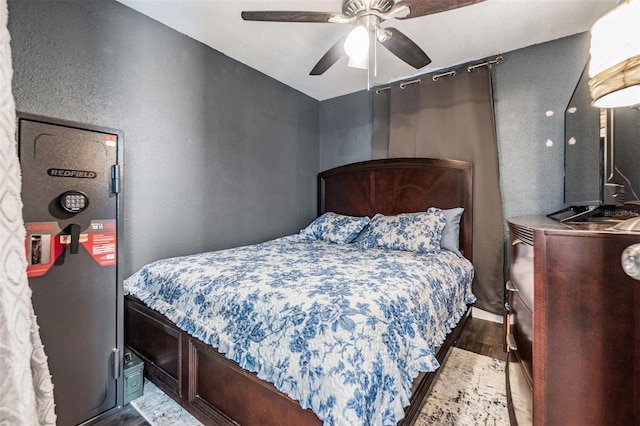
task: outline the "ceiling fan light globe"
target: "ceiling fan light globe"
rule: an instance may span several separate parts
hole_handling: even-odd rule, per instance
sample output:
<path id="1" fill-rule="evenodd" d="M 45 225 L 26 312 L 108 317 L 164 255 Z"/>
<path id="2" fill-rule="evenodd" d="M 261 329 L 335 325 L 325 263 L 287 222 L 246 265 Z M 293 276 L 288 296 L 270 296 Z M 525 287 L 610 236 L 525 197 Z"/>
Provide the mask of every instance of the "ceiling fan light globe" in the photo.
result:
<path id="1" fill-rule="evenodd" d="M 345 41 L 344 46 L 345 53 L 352 59 L 357 61 L 368 56 L 369 46 L 369 34 L 364 26 L 357 26 L 350 32 Z"/>
<path id="2" fill-rule="evenodd" d="M 368 69 L 369 64 L 369 60 L 368 55 L 364 55 L 366 56 L 359 58 L 355 58 L 349 57 L 348 59 L 347 66 L 351 68 L 363 69 L 364 70 Z"/>

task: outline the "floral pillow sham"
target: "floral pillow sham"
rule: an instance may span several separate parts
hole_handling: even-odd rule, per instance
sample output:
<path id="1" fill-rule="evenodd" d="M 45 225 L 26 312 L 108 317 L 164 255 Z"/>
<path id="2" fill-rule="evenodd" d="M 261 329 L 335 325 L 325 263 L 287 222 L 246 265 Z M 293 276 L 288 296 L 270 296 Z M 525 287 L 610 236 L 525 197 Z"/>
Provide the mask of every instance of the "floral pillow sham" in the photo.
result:
<path id="1" fill-rule="evenodd" d="M 345 244 L 353 242 L 363 229 L 371 220 L 367 217 L 358 217 L 342 215 L 332 212 L 327 212 L 317 218 L 309 225 L 300 231 L 300 234 L 310 238 L 340 244 Z"/>
<path id="2" fill-rule="evenodd" d="M 423 213 L 405 213 L 393 216 L 385 216 L 379 213 L 369 222 L 368 229 L 358 243 L 365 247 L 377 247 L 423 253 L 434 253 L 440 251 L 441 237 L 447 221 L 441 209 L 432 207 Z"/>

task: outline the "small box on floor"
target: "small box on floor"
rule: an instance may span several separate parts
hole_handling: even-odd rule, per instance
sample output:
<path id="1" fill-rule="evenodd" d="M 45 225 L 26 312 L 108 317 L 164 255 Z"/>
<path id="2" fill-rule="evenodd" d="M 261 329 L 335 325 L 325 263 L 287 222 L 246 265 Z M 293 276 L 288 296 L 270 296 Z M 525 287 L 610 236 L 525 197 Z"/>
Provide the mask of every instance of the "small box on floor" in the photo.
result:
<path id="1" fill-rule="evenodd" d="M 144 382 L 143 373 L 144 364 L 141 359 L 127 349 L 126 348 L 124 358 L 124 397 L 123 404 L 125 405 L 137 398 L 143 395 L 143 386 Z"/>

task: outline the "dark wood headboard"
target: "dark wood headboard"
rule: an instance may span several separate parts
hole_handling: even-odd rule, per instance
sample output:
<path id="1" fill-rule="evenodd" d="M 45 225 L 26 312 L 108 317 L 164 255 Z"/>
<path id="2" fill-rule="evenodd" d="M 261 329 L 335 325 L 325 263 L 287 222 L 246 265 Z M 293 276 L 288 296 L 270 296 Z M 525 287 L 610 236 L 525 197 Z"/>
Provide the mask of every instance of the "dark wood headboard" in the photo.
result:
<path id="1" fill-rule="evenodd" d="M 472 261 L 472 220 L 473 216 L 472 197 L 472 164 L 464 161 L 420 158 L 401 158 L 366 161 L 342 166 L 319 173 L 318 178 L 318 211 L 319 215 L 328 211 L 347 215 L 372 217 L 377 213 L 392 215 L 408 212 L 426 211 L 429 207 L 437 207 L 443 210 L 462 206 L 465 210 L 461 220 L 460 246 L 465 256 Z"/>

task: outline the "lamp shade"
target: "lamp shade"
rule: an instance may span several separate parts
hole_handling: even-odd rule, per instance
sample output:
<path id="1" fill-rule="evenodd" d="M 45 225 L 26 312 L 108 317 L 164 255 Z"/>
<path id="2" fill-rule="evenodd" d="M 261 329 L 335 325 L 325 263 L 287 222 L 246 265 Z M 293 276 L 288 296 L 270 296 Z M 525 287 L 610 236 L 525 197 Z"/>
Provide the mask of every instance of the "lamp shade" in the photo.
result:
<path id="1" fill-rule="evenodd" d="M 630 0 L 620 5 L 600 18 L 593 26 L 591 30 L 591 39 L 589 71 L 590 79 L 589 86 L 594 106 L 602 108 L 612 108 L 640 104 L 640 0 Z"/>

